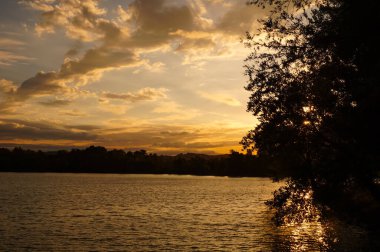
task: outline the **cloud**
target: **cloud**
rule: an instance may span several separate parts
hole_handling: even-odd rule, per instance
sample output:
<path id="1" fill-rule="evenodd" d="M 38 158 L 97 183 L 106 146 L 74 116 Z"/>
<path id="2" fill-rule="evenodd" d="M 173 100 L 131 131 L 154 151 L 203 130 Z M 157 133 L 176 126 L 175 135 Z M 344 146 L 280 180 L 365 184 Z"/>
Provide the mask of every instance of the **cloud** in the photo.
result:
<path id="1" fill-rule="evenodd" d="M 20 55 L 16 53 L 8 51 L 2 50 L 0 50 L 0 67 L 3 66 L 7 66 L 11 65 L 16 62 L 20 62 L 32 60 L 32 58 L 26 56 Z"/>
<path id="2" fill-rule="evenodd" d="M 143 148 L 161 153 L 195 152 L 199 151 L 206 152 L 218 151 L 225 146 L 235 145 L 230 139 L 239 139 L 247 129 L 235 129 L 230 125 L 219 125 L 214 119 L 218 117 L 198 107 L 199 97 L 193 97 L 194 93 L 185 93 L 194 79 L 204 76 L 186 76 L 181 80 L 180 74 L 188 71 L 189 67 L 199 66 L 211 60 L 231 59 L 231 55 L 242 57 L 237 51 L 242 46 L 239 42 L 239 37 L 244 35 L 245 30 L 255 25 L 251 21 L 258 17 L 250 7 L 246 7 L 245 0 L 212 0 L 208 1 L 194 0 L 137 0 L 121 1 L 122 5 L 113 10 L 105 7 L 113 5 L 112 1 L 82 0 L 23 0 L 23 4 L 39 13 L 35 26 L 35 31 L 41 41 L 54 33 L 54 41 L 61 39 L 55 48 L 71 44 L 62 55 L 62 63 L 52 71 L 47 72 L 39 71 L 18 84 L 7 80 L 0 80 L 0 110 L 6 118 L 49 119 L 53 121 L 34 122 L 26 120 L 0 119 L 4 132 L 9 132 L 9 137 L 0 141 L 7 144 L 22 138 L 19 142 L 31 145 L 39 141 L 46 146 L 58 145 L 66 141 L 68 146 L 91 144 L 96 144 L 121 148 Z M 24 42 L 0 37 L 0 44 L 4 57 L 0 59 L 7 64 L 27 60 L 11 50 L 15 48 L 37 48 L 34 43 Z M 239 106 L 241 102 L 227 93 L 204 93 L 197 94 L 205 99 L 230 106 Z M 168 99 L 168 90 L 162 88 L 136 87 L 136 83 L 152 83 L 152 80 L 164 83 L 172 90 L 170 95 L 178 101 Z M 104 73 L 122 68 L 132 68 L 127 71 L 121 71 L 113 76 L 107 73 L 107 79 L 117 81 L 109 84 L 105 81 L 100 81 Z M 120 77 L 130 83 L 134 78 L 138 80 L 120 90 Z M 118 125 L 109 122 L 112 118 L 127 121 Z M 133 104 L 140 101 L 156 101 L 140 106 Z M 214 125 L 198 125 L 208 120 Z M 178 59 L 189 66 L 178 65 Z M 95 85 L 91 87 L 84 86 L 96 81 Z M 71 42 L 61 38 L 61 34 L 67 37 Z M 184 103 L 176 103 L 181 99 L 187 99 Z M 157 73 L 146 75 L 147 71 Z M 173 66 L 174 72 L 167 71 Z M 189 107 L 192 101 L 195 107 Z M 220 66 L 215 64 L 214 69 Z"/>
<path id="3" fill-rule="evenodd" d="M 165 6 L 163 0 L 153 1 L 136 1 L 130 5 L 127 11 L 133 22 L 136 22 L 137 26 L 133 34 L 129 34 L 129 29 L 103 17 L 107 10 L 99 8 L 98 1 L 92 0 L 76 1 L 78 0 L 64 1 L 42 0 L 36 1 L 26 0 L 22 3 L 42 12 L 41 21 L 36 24 L 36 29 L 39 34 L 53 32 L 60 27 L 64 28 L 68 37 L 84 41 L 100 40 L 101 44 L 87 50 L 80 59 L 71 59 L 72 54 L 77 55 L 77 48 L 70 49 L 66 55 L 68 56 L 58 71 L 46 72 L 40 72 L 23 82 L 14 94 L 13 100 L 25 100 L 35 96 L 70 92 L 70 85 L 84 85 L 94 79 L 99 79 L 104 71 L 125 67 L 143 66 L 150 71 L 159 71 L 164 64 L 159 62 L 151 64 L 146 60 L 141 60 L 137 48 L 156 46 L 168 41 L 170 32 L 179 28 L 189 28 L 193 25 L 191 11 L 185 6 Z"/>
<path id="4" fill-rule="evenodd" d="M 0 38 L 0 47 L 3 48 L 10 48 L 8 47 L 12 48 L 15 47 L 24 46 L 25 44 L 26 43 L 19 40 L 7 38 Z"/>
<path id="5" fill-rule="evenodd" d="M 130 92 L 126 93 L 114 93 L 104 92 L 102 96 L 109 99 L 116 99 L 125 101 L 130 102 L 135 102 L 147 100 L 155 100 L 161 98 L 166 98 L 167 96 L 166 94 L 168 90 L 163 88 L 158 89 L 146 87 L 134 93 Z"/>
<path id="6" fill-rule="evenodd" d="M 161 142 L 154 144 L 155 147 L 174 148 L 179 148 L 183 150 L 195 150 L 199 151 L 202 149 L 207 149 L 219 147 L 223 147 L 225 144 L 225 142 L 214 143 L 206 142 L 188 142 L 190 143 L 182 142 Z"/>
<path id="7" fill-rule="evenodd" d="M 84 85 L 93 80 L 99 79 L 105 71 L 126 67 L 143 67 L 150 71 L 159 71 L 164 64 L 159 62 L 151 64 L 145 59 L 140 56 L 153 50 L 167 50 L 168 46 L 185 55 L 183 64 L 200 64 L 211 57 L 219 57 L 230 53 L 229 47 L 237 44 L 229 45 L 231 36 L 236 40 L 238 34 L 250 28 L 257 17 L 252 14 L 252 8 L 239 1 L 226 11 L 225 4 L 213 0 L 212 5 L 220 5 L 222 12 L 221 17 L 213 20 L 208 17 L 207 5 L 198 0 L 190 3 L 172 1 L 158 0 L 153 1 L 141 0 L 135 0 L 125 9 L 119 5 L 117 9 L 118 19 L 106 18 L 107 10 L 101 7 L 98 0 L 73 0 L 67 1 L 45 0 L 22 0 L 23 4 L 41 12 L 40 19 L 36 24 L 36 32 L 40 35 L 53 32 L 62 27 L 68 37 L 77 41 L 86 42 L 95 42 L 93 47 L 84 52 L 83 56 L 77 60 L 71 57 L 79 55 L 78 48 L 71 48 L 66 54 L 66 58 L 59 70 L 45 73 L 41 72 L 23 82 L 15 93 L 15 100 L 24 100 L 34 96 L 46 95 L 66 92 L 70 92 L 70 87 Z M 28 59 L 5 51 L 0 51 L 0 57 L 3 53 L 3 58 L 0 64 L 8 64 L 14 61 Z M 230 105 L 234 101 L 229 101 Z"/>
<path id="8" fill-rule="evenodd" d="M 137 48 L 143 48 L 158 47 L 164 45 L 171 40 L 170 33 L 180 29 L 187 30 L 192 30 L 195 24 L 194 20 L 194 16 L 189 7 L 185 5 L 178 6 L 176 5 L 168 5 L 166 1 L 162 0 L 149 1 L 143 0 L 137 0 L 128 6 L 127 12 L 130 17 L 130 23 L 134 24 L 135 28 L 130 38 L 127 42 L 127 45 Z"/>
<path id="9" fill-rule="evenodd" d="M 50 5 L 56 1 L 54 0 L 22 0 L 19 2 L 27 5 L 34 9 L 47 12 L 49 11 L 53 11 L 55 9 Z"/>
<path id="10" fill-rule="evenodd" d="M 14 93 L 17 89 L 17 87 L 12 81 L 4 79 L 0 79 L 0 95 L 3 94 L 9 94 Z"/>
<path id="11" fill-rule="evenodd" d="M 187 52 L 194 49 L 203 51 L 203 49 L 209 50 L 216 47 L 216 44 L 212 39 L 208 38 L 195 38 L 197 39 L 190 38 L 186 38 L 188 39 L 183 39 L 177 48 L 176 51 L 183 52 Z"/>
<path id="12" fill-rule="evenodd" d="M 201 91 L 198 92 L 198 93 L 201 97 L 211 101 L 224 104 L 230 106 L 239 106 L 242 104 L 237 99 L 228 95 L 219 93 L 208 93 Z"/>
<path id="13" fill-rule="evenodd" d="M 152 122 L 161 123 L 171 121 L 180 122 L 192 120 L 201 114 L 199 110 L 193 108 L 189 108 L 179 104 L 179 103 L 172 101 L 168 100 L 164 100 L 156 103 L 152 111 L 150 112 L 157 114 L 159 114 L 159 117 L 155 119 L 151 119 Z"/>
<path id="14" fill-rule="evenodd" d="M 114 141 L 114 144 L 123 144 L 127 148 L 130 146 L 136 147 L 136 145 L 149 150 L 150 151 L 163 154 L 174 154 L 191 152 L 194 153 L 207 153 L 211 154 L 220 153 L 227 153 L 228 150 L 238 146 L 238 141 L 233 141 L 213 138 L 209 131 L 212 131 L 218 134 L 222 133 L 220 129 L 199 129 L 195 128 L 191 129 L 187 129 L 186 133 L 179 129 L 175 130 L 174 126 L 169 133 L 157 131 L 153 128 L 149 129 L 145 129 L 137 132 L 126 132 L 108 136 L 112 139 L 128 139 L 120 142 Z M 160 127 L 164 127 L 168 128 L 168 126 L 158 126 Z"/>
<path id="15" fill-rule="evenodd" d="M 38 72 L 35 76 L 28 79 L 23 82 L 20 87 L 18 87 L 15 93 L 16 99 L 20 99 L 22 100 L 28 98 L 33 95 L 40 95 L 53 93 L 56 91 L 64 89 L 64 84 L 59 81 L 58 74 L 54 72 L 50 72 L 46 73 L 42 72 Z"/>
<path id="16" fill-rule="evenodd" d="M 86 116 L 86 114 L 82 112 L 75 109 L 73 110 L 68 110 L 60 111 L 60 114 L 72 117 L 82 117 Z"/>
<path id="17" fill-rule="evenodd" d="M 85 52 L 80 59 L 72 59 L 71 57 L 78 54 L 77 48 L 73 48 L 68 51 L 66 55 L 67 57 L 58 71 L 53 71 L 45 73 L 41 72 L 23 82 L 14 94 L 13 100 L 24 100 L 34 96 L 53 94 L 60 92 L 70 92 L 70 86 L 86 85 L 91 80 L 99 79 L 104 71 L 125 67 L 131 67 L 141 65 L 145 63 L 137 54 L 124 45 L 120 43 L 122 37 L 126 35 L 122 28 L 112 21 L 101 17 L 107 12 L 98 6 L 98 1 L 92 0 L 74 0 L 66 1 L 44 0 L 33 1 L 31 0 L 24 0 L 23 3 L 32 8 L 41 11 L 40 21 L 36 25 L 36 29 L 37 33 L 42 34 L 46 32 L 51 33 L 60 27 L 64 28 L 68 37 L 81 41 L 92 41 L 99 40 L 101 45 L 96 45 Z"/>
<path id="18" fill-rule="evenodd" d="M 86 131 L 92 131 L 96 130 L 101 129 L 101 127 L 93 125 L 65 125 L 64 127 L 67 129 L 73 130 Z"/>
<path id="19" fill-rule="evenodd" d="M 69 105 L 71 102 L 70 100 L 60 99 L 52 99 L 48 100 L 39 102 L 39 104 L 50 107 L 57 107 Z"/>
<path id="20" fill-rule="evenodd" d="M 177 103 L 173 101 L 164 101 L 156 105 L 152 111 L 153 113 L 166 114 L 183 114 L 184 110 L 184 108 Z"/>
<path id="21" fill-rule="evenodd" d="M 0 130 L 2 133 L 0 136 L 0 140 L 12 140 L 16 139 L 23 140 L 48 140 L 75 140 L 79 141 L 82 140 L 95 140 L 97 137 L 93 135 L 86 132 L 76 132 L 72 130 L 68 130 L 59 125 L 55 125 L 50 123 L 34 122 L 27 121 L 23 120 L 9 119 L 0 119 Z"/>
<path id="22" fill-rule="evenodd" d="M 17 143 L 13 142 L 9 141 L 11 142 L 2 142 L 0 143 L 2 148 L 16 148 L 21 147 L 25 149 L 39 150 L 46 151 L 54 151 L 61 150 L 65 149 L 65 150 L 81 148 L 85 148 L 89 146 L 91 144 L 77 145 L 66 141 L 60 142 L 54 141 L 56 142 L 51 142 L 47 143 L 39 141 L 36 143 L 21 143 L 17 142 Z"/>
<path id="23" fill-rule="evenodd" d="M 36 96 L 60 93 L 69 93 L 75 91 L 73 87 L 87 84 L 89 81 L 99 79 L 104 71 L 123 67 L 140 65 L 144 63 L 134 53 L 129 50 L 102 46 L 101 47 L 88 50 L 80 60 L 68 60 L 63 63 L 59 71 L 46 72 L 40 72 L 21 83 L 20 87 L 14 93 L 13 100 L 25 100 L 30 98 Z"/>
<path id="24" fill-rule="evenodd" d="M 0 130 L 3 134 L 0 135 L 0 146 L 23 145 L 35 148 L 52 146 L 73 147 L 81 147 L 91 145 L 101 145 L 110 148 L 133 149 L 145 149 L 152 152 L 176 154 L 182 152 L 225 153 L 230 149 L 236 146 L 237 142 L 231 140 L 222 133 L 227 131 L 231 134 L 236 135 L 240 134 L 241 129 L 229 128 L 173 125 L 135 123 L 137 122 L 129 123 L 123 122 L 121 127 L 87 124 L 66 124 L 49 121 L 34 121 L 5 118 L 0 119 Z"/>
<path id="25" fill-rule="evenodd" d="M 64 27 L 67 36 L 74 39 L 78 39 L 84 41 L 91 41 L 95 40 L 101 36 L 98 32 L 97 20 L 105 14 L 106 14 L 106 10 L 99 7 L 98 5 L 98 1 L 94 0 L 70 0 L 66 1 L 46 0 L 24 0 L 20 2 L 31 8 L 42 12 L 39 22 L 35 26 L 35 30 L 39 36 L 45 33 L 54 33 L 57 27 Z"/>
<path id="26" fill-rule="evenodd" d="M 242 36 L 247 31 L 252 31 L 259 26 L 258 19 L 262 18 L 268 11 L 257 7 L 253 5 L 247 5 L 240 1 L 236 1 L 232 6 L 228 6 L 228 10 L 220 19 L 217 23 L 215 29 L 226 34 L 237 36 Z"/>
<path id="27" fill-rule="evenodd" d="M 211 46 L 215 34 L 222 35 L 222 37 L 241 36 L 255 24 L 257 17 L 252 10 L 253 6 L 247 6 L 244 1 L 232 1 L 227 4 L 220 1 L 213 1 L 211 5 L 218 5 L 221 13 L 213 19 L 207 16 L 210 5 L 199 1 L 182 2 L 159 0 L 152 1 L 148 0 L 135 0 L 125 8 L 119 5 L 116 11 L 118 16 L 115 21 L 106 18 L 107 10 L 99 7 L 98 0 L 83 0 L 60 1 L 42 0 L 37 2 L 30 0 L 23 2 L 32 8 L 42 11 L 41 20 L 35 25 L 40 33 L 53 32 L 60 27 L 64 28 L 68 37 L 84 41 L 104 40 L 109 45 L 122 45 L 131 49 L 139 49 L 158 48 L 169 45 L 173 40 L 180 39 L 180 51 L 183 47 L 202 48 Z M 196 37 L 190 37 L 177 31 L 192 33 L 204 33 L 208 36 Z M 223 44 L 223 39 L 218 41 Z"/>
<path id="28" fill-rule="evenodd" d="M 12 113 L 16 104 L 17 103 L 11 102 L 13 103 L 8 102 L 8 97 L 12 95 L 16 92 L 17 88 L 17 87 L 12 81 L 4 79 L 0 79 L 0 111 L 3 115 L 4 114 Z"/>
<path id="29" fill-rule="evenodd" d="M 202 149 L 211 149 L 217 146 L 222 146 L 222 143 L 215 143 L 213 138 L 208 141 L 202 140 L 208 133 L 206 129 L 200 129 L 188 127 L 185 130 L 183 126 L 153 125 L 149 125 L 143 126 L 143 125 L 137 128 L 124 128 L 124 130 L 116 129 L 117 131 L 107 130 L 107 137 L 103 140 L 112 142 L 114 145 L 127 147 L 138 147 L 147 149 L 151 151 L 159 152 L 172 150 L 178 152 L 199 151 Z"/>

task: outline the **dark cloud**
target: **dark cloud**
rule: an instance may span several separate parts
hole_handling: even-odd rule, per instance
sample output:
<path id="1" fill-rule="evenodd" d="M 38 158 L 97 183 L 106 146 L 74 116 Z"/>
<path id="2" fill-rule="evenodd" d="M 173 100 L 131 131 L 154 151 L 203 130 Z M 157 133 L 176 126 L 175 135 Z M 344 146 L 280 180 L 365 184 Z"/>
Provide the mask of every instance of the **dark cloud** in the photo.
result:
<path id="1" fill-rule="evenodd" d="M 24 100 L 37 95 L 41 95 L 72 92 L 74 90 L 67 85 L 69 82 L 75 82 L 77 77 L 79 82 L 87 83 L 87 79 L 94 75 L 98 74 L 105 70 L 129 65 L 138 64 L 140 62 L 137 56 L 130 51 L 124 49 L 100 47 L 98 48 L 88 50 L 80 60 L 69 60 L 62 64 L 61 69 L 57 72 L 39 72 L 34 76 L 24 81 L 11 96 L 14 100 Z"/>
<path id="2" fill-rule="evenodd" d="M 88 147 L 88 145 L 80 146 L 75 145 L 71 145 L 63 144 L 65 145 L 53 144 L 34 144 L 20 143 L 16 143 L 2 142 L 0 145 L 1 148 L 8 148 L 10 149 L 20 147 L 26 149 L 36 150 L 47 151 L 67 150 L 68 150 L 80 148 L 84 148 Z"/>
<path id="3" fill-rule="evenodd" d="M 67 129 L 74 130 L 88 131 L 92 131 L 101 129 L 101 127 L 93 125 L 67 125 L 63 126 Z"/>
<path id="4" fill-rule="evenodd" d="M 77 110 L 70 110 L 68 111 L 64 111 L 60 112 L 60 114 L 74 117 L 81 117 L 86 116 L 86 114 Z"/>
<path id="5" fill-rule="evenodd" d="M 149 1 L 145 0 L 137 0 L 128 6 L 128 11 L 131 15 L 131 19 L 130 21 L 136 24 L 138 28 L 135 30 L 127 44 L 134 47 L 155 47 L 167 43 L 171 38 L 170 33 L 180 30 L 184 30 L 189 31 L 195 29 L 196 24 L 195 21 L 194 14 L 188 6 L 184 5 L 180 6 L 168 5 L 166 1 L 162 0 Z"/>
<path id="6" fill-rule="evenodd" d="M 197 139 L 201 139 L 207 137 L 208 133 L 195 129 L 191 131 L 184 131 L 179 129 L 179 128 L 167 126 L 152 126 L 152 127 L 140 130 L 141 131 L 128 131 L 111 133 L 113 131 L 107 131 L 107 136 L 104 141 L 109 141 L 117 145 L 123 145 L 127 147 L 133 147 L 140 146 L 145 149 L 156 152 L 167 151 L 172 151 L 176 153 L 183 152 L 200 152 L 205 153 L 214 148 L 221 148 L 227 146 L 232 146 L 237 145 L 237 142 L 227 141 L 207 142 L 209 141 L 197 141 Z M 166 128 L 166 130 L 162 129 Z"/>
<path id="7" fill-rule="evenodd" d="M 69 105 L 71 102 L 70 100 L 58 99 L 50 99 L 52 100 L 43 101 L 39 102 L 39 104 L 50 107 L 57 107 Z"/>
<path id="8" fill-rule="evenodd" d="M 124 48 L 116 48 L 101 46 L 101 47 L 88 50 L 80 60 L 71 60 L 66 62 L 62 65 L 60 70 L 58 74 L 59 79 L 67 79 L 79 75 L 83 75 L 88 74 L 94 71 L 102 70 L 106 70 L 108 68 L 116 68 L 124 66 L 136 64 L 139 62 L 139 58 L 133 52 L 128 50 Z"/>
<path id="9" fill-rule="evenodd" d="M 199 151 L 192 149 L 193 150 L 189 149 L 187 150 L 185 149 L 184 149 L 179 152 L 178 150 L 156 150 L 155 153 L 162 155 L 174 156 L 180 153 L 187 153 L 200 154 L 215 155 L 218 154 L 214 151 L 210 150 L 205 150 Z"/>
<path id="10" fill-rule="evenodd" d="M 177 136 L 186 136 L 191 134 L 191 132 L 183 131 L 163 131 L 159 133 L 162 135 Z"/>
<path id="11" fill-rule="evenodd" d="M 3 134 L 0 134 L 0 140 L 12 140 L 16 139 L 31 140 L 78 140 L 76 141 L 85 140 L 96 140 L 98 136 L 85 132 L 74 132 L 76 131 L 66 129 L 57 125 L 50 125 L 46 123 L 36 122 L 32 122 L 21 120 L 4 119 L 0 119 L 0 132 Z"/>
<path id="12" fill-rule="evenodd" d="M 205 142 L 192 142 L 188 143 L 184 142 L 171 142 L 161 141 L 163 142 L 158 142 L 153 144 L 153 146 L 157 147 L 172 148 L 177 148 L 189 150 L 205 149 L 221 147 L 224 147 L 226 143 L 224 142 L 215 143 Z"/>
<path id="13" fill-rule="evenodd" d="M 38 72 L 35 76 L 28 79 L 24 81 L 16 91 L 12 97 L 16 100 L 23 100 L 29 98 L 30 96 L 37 95 L 50 94 L 58 91 L 63 89 L 63 87 L 58 81 L 58 74 L 54 72 L 50 72 L 46 73 L 42 72 Z"/>
<path id="14" fill-rule="evenodd" d="M 194 153 L 204 153 L 215 154 L 212 149 L 236 145 L 237 143 L 229 141 L 205 141 L 203 140 L 209 133 L 197 129 L 184 131 L 178 127 L 166 125 L 143 127 L 139 130 L 135 128 L 106 128 L 100 125 L 59 125 L 47 122 L 36 122 L 13 119 L 0 119 L 0 146 L 5 147 L 15 147 L 21 145 L 14 143 L 15 140 L 20 142 L 22 146 L 29 147 L 35 149 L 69 149 L 76 146 L 101 145 L 110 148 L 117 148 L 129 150 L 134 149 L 145 149 L 151 152 L 159 153 L 174 154 L 191 152 Z M 39 142 L 43 144 L 35 144 Z"/>
<path id="15" fill-rule="evenodd" d="M 252 32 L 259 25 L 258 20 L 268 14 L 270 10 L 256 7 L 255 5 L 246 5 L 240 1 L 236 1 L 222 17 L 216 24 L 216 30 L 226 34 L 242 36 L 248 31 Z"/>

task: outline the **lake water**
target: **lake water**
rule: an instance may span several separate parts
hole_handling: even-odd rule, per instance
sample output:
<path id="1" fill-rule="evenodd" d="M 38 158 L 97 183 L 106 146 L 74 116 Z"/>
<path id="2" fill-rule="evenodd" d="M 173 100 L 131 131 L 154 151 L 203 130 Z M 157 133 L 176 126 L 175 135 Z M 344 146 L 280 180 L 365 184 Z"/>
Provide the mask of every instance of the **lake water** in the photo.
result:
<path id="1" fill-rule="evenodd" d="M 263 178 L 237 178 L 160 175 L 119 175 L 89 174 L 32 174 L 0 173 L 0 251 L 323 251 L 335 248 L 339 251 L 365 251 L 366 237 L 362 230 L 318 223 L 305 223 L 297 226 L 275 227 L 271 220 L 272 214 L 263 203 L 271 197 L 271 192 L 280 185 Z"/>

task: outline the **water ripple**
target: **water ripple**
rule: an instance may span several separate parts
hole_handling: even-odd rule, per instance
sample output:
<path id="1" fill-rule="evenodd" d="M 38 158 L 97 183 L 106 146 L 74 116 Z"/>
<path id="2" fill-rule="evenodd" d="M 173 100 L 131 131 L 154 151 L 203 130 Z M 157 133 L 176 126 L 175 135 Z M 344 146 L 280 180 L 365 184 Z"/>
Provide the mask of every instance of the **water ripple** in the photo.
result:
<path id="1" fill-rule="evenodd" d="M 263 202 L 271 197 L 271 192 L 279 185 L 271 183 L 270 179 L 254 178 L 241 178 L 237 179 L 223 178 L 161 175 L 97 175 L 75 174 L 21 174 L 1 173 L 0 181 L 0 251 L 322 251 L 330 247 L 325 238 L 325 227 L 318 223 L 297 227 L 276 228 L 270 220 L 272 215 Z"/>

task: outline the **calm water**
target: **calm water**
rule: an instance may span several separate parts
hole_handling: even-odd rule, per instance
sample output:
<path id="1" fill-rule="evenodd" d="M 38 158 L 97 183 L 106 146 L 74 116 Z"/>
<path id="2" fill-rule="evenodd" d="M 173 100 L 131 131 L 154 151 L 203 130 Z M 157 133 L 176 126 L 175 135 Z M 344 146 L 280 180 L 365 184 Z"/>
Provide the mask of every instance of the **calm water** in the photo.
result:
<path id="1" fill-rule="evenodd" d="M 317 251 L 332 250 L 337 246 L 339 251 L 365 251 L 365 245 L 358 245 L 357 239 L 365 244 L 366 238 L 362 231 L 338 226 L 333 229 L 330 225 L 318 223 L 304 224 L 292 227 L 275 227 L 270 220 L 271 214 L 263 202 L 271 197 L 271 192 L 279 186 L 268 179 L 258 178 L 228 178 L 161 175 L 116 175 L 86 174 L 22 174 L 0 173 L 0 251 L 169 251 Z"/>

